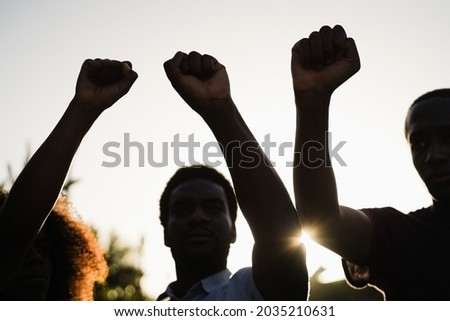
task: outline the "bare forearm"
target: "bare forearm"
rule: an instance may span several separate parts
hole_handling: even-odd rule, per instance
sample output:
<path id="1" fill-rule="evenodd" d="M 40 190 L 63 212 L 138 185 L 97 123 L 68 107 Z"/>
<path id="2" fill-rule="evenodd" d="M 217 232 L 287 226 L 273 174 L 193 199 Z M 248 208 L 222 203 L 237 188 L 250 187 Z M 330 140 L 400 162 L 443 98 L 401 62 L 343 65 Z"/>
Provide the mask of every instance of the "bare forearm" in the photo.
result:
<path id="1" fill-rule="evenodd" d="M 211 129 L 222 149 L 233 180 L 236 193 L 242 212 L 251 228 L 255 243 L 253 254 L 253 278 L 257 287 L 266 299 L 272 300 L 281 299 L 288 300 L 305 299 L 308 282 L 304 254 L 295 237 L 300 234 L 300 223 L 297 213 L 283 184 L 239 113 L 231 98 L 228 76 L 224 67 L 213 57 L 195 52 L 188 54 L 178 53 L 164 64 L 167 75 L 173 86 L 194 111 L 200 114 Z"/>
<path id="2" fill-rule="evenodd" d="M 325 137 L 328 130 L 328 111 L 329 99 L 324 95 L 318 96 L 296 97 L 297 111 L 296 156 L 299 165 L 294 168 L 294 187 L 297 209 L 304 225 L 312 235 L 315 240 L 343 257 L 362 264 L 368 264 L 371 251 L 371 240 L 372 230 L 370 220 L 362 212 L 349 208 L 343 207 L 339 205 L 336 183 L 328 149 L 328 143 Z M 304 158 L 308 155 L 302 154 L 300 159 L 300 152 L 305 152 L 305 148 L 312 140 L 322 147 L 315 156 L 317 162 L 313 163 Z M 309 112 L 304 112 L 305 108 Z"/>
<path id="3" fill-rule="evenodd" d="M 328 149 L 327 132 L 328 134 L 328 108 L 330 100 L 330 96 L 318 94 L 310 93 L 308 94 L 296 94 L 297 116 L 297 126 L 295 146 L 294 188 L 297 208 L 303 219 L 306 225 L 314 225 L 314 223 L 324 223 L 329 219 L 337 218 L 339 214 L 339 208 L 335 178 Z"/>
<path id="4" fill-rule="evenodd" d="M 262 241 L 270 236 L 272 240 L 278 237 L 285 237 L 299 234 L 300 225 L 297 213 L 288 193 L 283 183 L 265 155 L 231 99 L 216 103 L 224 106 L 216 106 L 214 114 L 203 116 L 222 148 L 228 166 L 231 174 L 239 203 L 243 213 L 251 228 L 256 241 Z"/>
<path id="5" fill-rule="evenodd" d="M 11 274 L 19 265 L 32 240 L 38 233 L 52 209 L 59 195 L 73 158 L 84 136 L 101 113 L 128 92 L 138 76 L 131 68 L 131 63 L 107 59 L 86 59 L 82 66 L 77 81 L 74 98 L 64 114 L 50 135 L 36 152 L 25 167 L 14 184 L 0 214 L 0 251 L 3 255 L 5 263 L 0 266 L 0 291 L 7 281 Z"/>
<path id="6" fill-rule="evenodd" d="M 232 101 L 226 102 L 228 108 L 214 108 L 219 112 L 205 119 L 223 148 L 224 153 L 233 181 L 241 209 L 252 231 L 255 241 L 253 252 L 253 277 L 256 285 L 265 298 L 269 300 L 306 300 L 308 287 L 304 248 L 298 242 L 301 231 L 299 218 L 288 193 L 283 183 L 242 118 Z"/>
<path id="7" fill-rule="evenodd" d="M 52 132 L 31 158 L 15 182 L 4 205 L 0 218 L 0 240 L 10 238 L 17 241 L 17 249 L 24 250 L 38 232 L 54 205 L 58 197 L 75 153 L 82 139 L 93 123 L 98 115 L 87 112 L 77 102 L 72 102 Z M 0 244 L 5 244 L 1 240 Z"/>

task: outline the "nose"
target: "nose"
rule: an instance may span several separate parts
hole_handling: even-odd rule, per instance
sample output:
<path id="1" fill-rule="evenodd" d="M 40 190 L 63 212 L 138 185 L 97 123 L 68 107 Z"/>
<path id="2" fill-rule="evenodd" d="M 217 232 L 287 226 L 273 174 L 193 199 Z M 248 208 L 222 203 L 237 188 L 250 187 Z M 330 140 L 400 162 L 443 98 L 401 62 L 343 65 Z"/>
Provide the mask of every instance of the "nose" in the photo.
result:
<path id="1" fill-rule="evenodd" d="M 441 162 L 445 160 L 444 149 L 444 147 L 438 142 L 435 141 L 431 142 L 428 149 L 427 150 L 425 161 L 427 164 L 435 164 Z"/>
<path id="2" fill-rule="evenodd" d="M 33 243 L 27 252 L 24 260 L 24 264 L 25 266 L 29 265 L 38 264 L 42 264 L 44 263 L 44 259 L 42 255 L 43 254 L 39 252 L 35 245 Z"/>
<path id="3" fill-rule="evenodd" d="M 200 207 L 196 207 L 190 218 L 190 222 L 193 223 L 205 223 L 210 221 L 210 219 L 207 212 L 205 211 Z"/>

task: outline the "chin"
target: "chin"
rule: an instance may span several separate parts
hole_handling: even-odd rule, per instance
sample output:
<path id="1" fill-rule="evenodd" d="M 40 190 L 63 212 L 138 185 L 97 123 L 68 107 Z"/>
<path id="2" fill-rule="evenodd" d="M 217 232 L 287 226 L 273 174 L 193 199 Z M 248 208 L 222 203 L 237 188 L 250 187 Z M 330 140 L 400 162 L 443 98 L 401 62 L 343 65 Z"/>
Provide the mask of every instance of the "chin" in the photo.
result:
<path id="1" fill-rule="evenodd" d="M 191 260 L 207 260 L 215 256 L 215 251 L 211 250 L 207 250 L 195 249 L 197 250 L 186 251 L 184 255 L 186 257 Z"/>
<path id="2" fill-rule="evenodd" d="M 46 300 L 48 292 L 49 285 L 47 281 L 43 279 L 27 279 L 20 282 L 13 283 L 2 292 L 0 296 L 1 300 L 20 301 L 41 301 Z"/>
<path id="3" fill-rule="evenodd" d="M 212 248 L 202 247 L 193 248 L 185 249 L 179 253 L 173 253 L 174 258 L 177 257 L 178 261 L 182 261 L 188 264 L 192 264 L 192 263 L 196 265 L 201 264 L 208 264 L 212 262 L 216 262 L 226 260 L 228 255 L 228 251 L 224 252 L 224 251 L 215 247 Z"/>
<path id="4" fill-rule="evenodd" d="M 6 289 L 1 295 L 0 293 L 0 298 L 1 300 L 12 301 L 45 301 L 47 296 L 47 292 L 43 290 L 41 291 L 38 289 L 32 289 L 31 291 L 29 290 L 22 291 L 18 293 L 14 291 L 15 292 L 8 292 Z"/>
<path id="5" fill-rule="evenodd" d="M 438 194 L 437 192 L 432 193 L 430 192 L 431 195 L 433 199 L 433 204 L 437 205 L 435 204 L 445 205 L 446 207 L 450 207 L 450 193 L 442 193 L 442 191 L 441 190 Z"/>

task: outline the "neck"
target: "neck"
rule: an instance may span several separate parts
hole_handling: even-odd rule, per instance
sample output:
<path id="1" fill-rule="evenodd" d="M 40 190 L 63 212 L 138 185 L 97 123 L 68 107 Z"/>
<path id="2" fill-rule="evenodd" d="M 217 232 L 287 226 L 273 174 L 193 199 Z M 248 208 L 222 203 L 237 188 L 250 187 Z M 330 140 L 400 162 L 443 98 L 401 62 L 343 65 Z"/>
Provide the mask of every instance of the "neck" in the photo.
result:
<path id="1" fill-rule="evenodd" d="M 202 260 L 201 262 L 197 261 L 191 259 L 191 262 L 185 262 L 175 261 L 176 267 L 177 281 L 173 284 L 172 289 L 178 297 L 183 297 L 190 288 L 195 284 L 203 279 L 219 272 L 226 268 L 226 258 L 224 262 L 215 262 L 211 260 L 205 262 Z"/>
<path id="2" fill-rule="evenodd" d="M 433 202 L 432 211 L 436 213 L 441 214 L 450 215 L 450 202 L 446 201 L 448 202 L 434 200 Z"/>

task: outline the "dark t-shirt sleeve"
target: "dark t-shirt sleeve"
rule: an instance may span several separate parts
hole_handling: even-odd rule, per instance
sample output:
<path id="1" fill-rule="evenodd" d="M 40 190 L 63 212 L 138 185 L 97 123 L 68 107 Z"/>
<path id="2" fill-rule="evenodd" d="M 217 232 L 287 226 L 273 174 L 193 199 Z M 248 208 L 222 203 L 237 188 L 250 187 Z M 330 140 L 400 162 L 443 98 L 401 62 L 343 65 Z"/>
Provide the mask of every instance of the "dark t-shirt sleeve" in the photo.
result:
<path id="1" fill-rule="evenodd" d="M 358 265 L 344 259 L 342 259 L 342 264 L 345 275 L 348 282 L 352 287 L 359 288 L 363 288 L 368 285 L 370 279 L 369 272 L 369 268 L 366 266 Z"/>
<path id="2" fill-rule="evenodd" d="M 402 240 L 402 236 L 398 236 L 398 230 L 404 222 L 406 215 L 391 207 L 373 208 L 361 209 L 369 218 L 373 226 L 374 233 L 372 242 L 371 259 L 369 266 L 362 266 L 342 259 L 343 267 L 347 280 L 353 287 L 362 288 L 369 284 L 376 285 L 380 287 L 384 286 L 384 281 L 395 277 L 396 269 L 391 269 L 390 267 L 398 256 L 402 255 L 401 250 L 408 240 Z M 395 242 L 391 241 L 395 238 Z"/>

